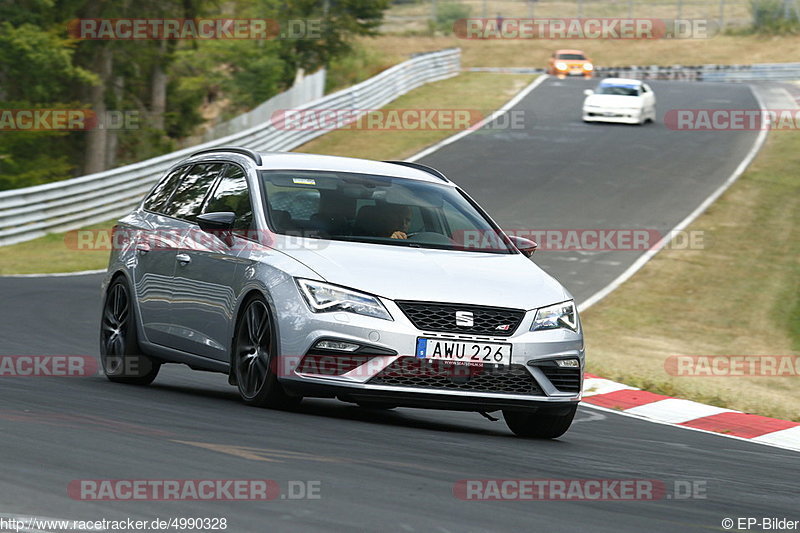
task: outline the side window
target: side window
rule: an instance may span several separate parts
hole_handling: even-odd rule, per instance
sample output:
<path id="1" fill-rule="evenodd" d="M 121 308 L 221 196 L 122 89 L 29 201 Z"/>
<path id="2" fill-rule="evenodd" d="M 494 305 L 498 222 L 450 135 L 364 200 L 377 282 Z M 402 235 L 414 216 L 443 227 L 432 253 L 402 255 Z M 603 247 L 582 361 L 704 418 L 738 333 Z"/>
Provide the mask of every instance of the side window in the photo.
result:
<path id="1" fill-rule="evenodd" d="M 241 167 L 231 164 L 226 170 L 224 175 L 204 208 L 202 213 L 219 212 L 232 212 L 236 214 L 236 219 L 234 225 L 234 232 L 243 233 L 254 228 L 253 213 L 245 172 Z"/>
<path id="2" fill-rule="evenodd" d="M 192 166 L 178 186 L 164 211 L 165 215 L 183 219 L 192 220 L 199 212 L 201 206 L 208 192 L 224 165 L 220 163 L 204 163 Z"/>
<path id="3" fill-rule="evenodd" d="M 272 211 L 286 211 L 293 220 L 310 220 L 312 216 L 320 211 L 320 192 L 316 189 L 309 189 L 293 187 L 273 187 L 272 193 L 269 197 L 269 203 Z"/>
<path id="4" fill-rule="evenodd" d="M 174 170 L 160 182 L 145 200 L 143 206 L 145 210 L 157 213 L 161 213 L 167 201 L 188 167 L 181 167 Z"/>

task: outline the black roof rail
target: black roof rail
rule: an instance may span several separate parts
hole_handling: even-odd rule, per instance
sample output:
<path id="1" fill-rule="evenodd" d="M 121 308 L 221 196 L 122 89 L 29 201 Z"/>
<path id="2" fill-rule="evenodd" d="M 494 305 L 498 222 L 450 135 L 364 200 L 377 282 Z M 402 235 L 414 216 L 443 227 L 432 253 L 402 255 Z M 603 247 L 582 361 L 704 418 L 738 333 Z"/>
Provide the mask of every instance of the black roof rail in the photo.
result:
<path id="1" fill-rule="evenodd" d="M 194 153 L 189 157 L 194 157 L 202 154 L 218 152 L 231 152 L 246 156 L 252 159 L 259 167 L 262 163 L 261 155 L 257 152 L 248 148 L 233 146 L 220 146 L 222 147 L 208 148 Z"/>
<path id="2" fill-rule="evenodd" d="M 429 166 L 414 162 L 406 161 L 390 160 L 386 160 L 382 162 L 401 165 L 405 166 L 426 172 L 446 182 L 450 182 L 446 176 L 441 172 Z"/>

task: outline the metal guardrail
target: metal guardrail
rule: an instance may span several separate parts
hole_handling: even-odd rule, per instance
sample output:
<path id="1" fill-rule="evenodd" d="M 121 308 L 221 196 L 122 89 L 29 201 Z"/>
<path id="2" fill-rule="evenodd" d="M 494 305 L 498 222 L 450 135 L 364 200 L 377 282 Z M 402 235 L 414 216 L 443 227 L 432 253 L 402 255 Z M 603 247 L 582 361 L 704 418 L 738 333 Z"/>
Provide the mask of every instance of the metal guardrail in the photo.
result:
<path id="1" fill-rule="evenodd" d="M 658 80 L 713 81 L 783 81 L 800 80 L 800 63 L 773 63 L 771 64 L 734 65 L 715 65 L 681 66 L 683 65 L 664 66 L 597 67 L 596 72 L 599 77 L 616 77 Z"/>
<path id="2" fill-rule="evenodd" d="M 654 80 L 709 81 L 787 81 L 800 80 L 800 63 L 773 63 L 769 64 L 735 65 L 722 65 L 712 64 L 692 66 L 677 65 L 663 66 L 654 65 L 647 66 L 596 67 L 595 76 L 599 78 L 615 77 Z M 501 68 L 495 67 L 476 67 L 467 69 L 471 71 L 535 74 L 543 74 L 547 71 L 542 68 L 516 67 Z"/>
<path id="3" fill-rule="evenodd" d="M 132 209 L 160 176 L 173 164 L 199 150 L 224 145 L 240 145 L 259 151 L 289 151 L 327 132 L 320 129 L 279 129 L 269 120 L 256 126 L 212 141 L 133 164 L 102 172 L 37 186 L 0 192 L 0 246 L 30 240 L 51 232 L 66 231 L 117 217 Z M 352 87 L 331 94 L 296 108 L 301 110 L 336 109 L 366 110 L 380 108 L 403 94 L 424 84 L 457 75 L 460 71 L 460 49 L 451 49 L 417 55 L 412 58 Z"/>

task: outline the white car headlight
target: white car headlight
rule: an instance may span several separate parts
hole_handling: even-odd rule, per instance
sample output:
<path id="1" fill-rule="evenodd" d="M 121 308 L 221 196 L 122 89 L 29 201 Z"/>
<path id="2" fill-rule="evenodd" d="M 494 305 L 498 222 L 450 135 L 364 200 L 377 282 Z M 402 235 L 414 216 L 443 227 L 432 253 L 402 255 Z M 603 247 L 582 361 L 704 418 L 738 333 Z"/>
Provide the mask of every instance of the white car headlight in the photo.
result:
<path id="1" fill-rule="evenodd" d="M 312 311 L 317 313 L 330 312 L 348 312 L 393 321 L 392 317 L 380 301 L 374 296 L 326 283 L 302 279 L 296 279 L 301 292 Z"/>
<path id="2" fill-rule="evenodd" d="M 567 70 L 568 67 L 566 63 L 562 62 L 556 62 L 555 65 L 556 69 L 561 70 Z"/>
<path id="3" fill-rule="evenodd" d="M 583 67 L 585 71 L 592 71 L 593 69 L 593 65 L 590 63 L 585 63 Z"/>
<path id="4" fill-rule="evenodd" d="M 530 331 L 534 331 L 556 329 L 564 328 L 576 332 L 578 331 L 578 314 L 573 300 L 537 309 Z"/>

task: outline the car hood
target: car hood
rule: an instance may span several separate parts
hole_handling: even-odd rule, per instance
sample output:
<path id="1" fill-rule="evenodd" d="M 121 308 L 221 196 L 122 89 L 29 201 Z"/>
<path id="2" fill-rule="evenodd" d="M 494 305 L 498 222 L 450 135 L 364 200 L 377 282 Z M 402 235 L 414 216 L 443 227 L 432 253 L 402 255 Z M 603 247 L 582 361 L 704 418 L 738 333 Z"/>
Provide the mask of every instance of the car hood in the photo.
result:
<path id="1" fill-rule="evenodd" d="M 640 97 L 629 96 L 597 94 L 593 94 L 586 97 L 584 105 L 613 108 L 637 108 L 642 106 L 642 101 Z"/>
<path id="2" fill-rule="evenodd" d="M 394 300 L 410 300 L 448 302 L 515 308 L 528 310 L 570 299 L 571 295 L 558 282 L 521 254 L 499 254 L 415 248 L 399 246 L 333 241 L 311 241 L 307 247 L 298 247 L 296 241 L 294 249 L 283 251 L 316 272 L 328 282 L 348 287 Z"/>

